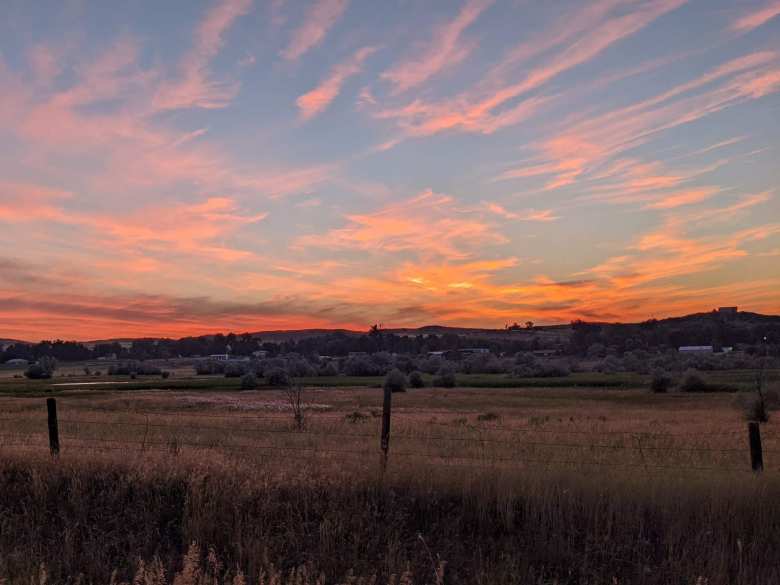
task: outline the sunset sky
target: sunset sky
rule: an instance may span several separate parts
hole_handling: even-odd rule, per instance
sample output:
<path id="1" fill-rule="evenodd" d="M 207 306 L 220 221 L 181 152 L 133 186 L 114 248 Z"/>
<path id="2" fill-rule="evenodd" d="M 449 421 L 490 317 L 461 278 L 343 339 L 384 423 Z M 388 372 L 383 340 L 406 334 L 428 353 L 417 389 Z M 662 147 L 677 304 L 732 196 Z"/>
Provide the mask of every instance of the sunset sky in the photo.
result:
<path id="1" fill-rule="evenodd" d="M 230 0 L 138 2 L 4 0 L 0 22 L 0 339 L 83 339 L 317 327 L 415 326 L 429 324 L 499 327 L 512 322 L 561 323 L 574 319 L 627 321 L 705 311 L 724 304 L 765 313 L 780 313 L 780 1 L 650 0 L 545 1 L 517 0 Z"/>

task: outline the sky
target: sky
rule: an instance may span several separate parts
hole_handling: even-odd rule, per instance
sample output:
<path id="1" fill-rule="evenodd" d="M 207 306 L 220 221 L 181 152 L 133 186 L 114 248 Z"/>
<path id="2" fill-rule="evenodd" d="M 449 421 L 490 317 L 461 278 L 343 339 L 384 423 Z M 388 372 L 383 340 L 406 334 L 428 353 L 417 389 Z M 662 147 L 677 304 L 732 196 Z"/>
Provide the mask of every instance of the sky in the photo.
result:
<path id="1" fill-rule="evenodd" d="M 500 327 L 512 322 L 565 323 L 572 320 L 635 321 L 704 311 L 723 305 L 780 314 L 780 0 L 654 0 L 535 1 L 526 0 L 228 0 L 133 2 L 3 0 L 0 24 L 0 337 L 30 340 L 168 336 L 297 328 L 442 325 Z"/>

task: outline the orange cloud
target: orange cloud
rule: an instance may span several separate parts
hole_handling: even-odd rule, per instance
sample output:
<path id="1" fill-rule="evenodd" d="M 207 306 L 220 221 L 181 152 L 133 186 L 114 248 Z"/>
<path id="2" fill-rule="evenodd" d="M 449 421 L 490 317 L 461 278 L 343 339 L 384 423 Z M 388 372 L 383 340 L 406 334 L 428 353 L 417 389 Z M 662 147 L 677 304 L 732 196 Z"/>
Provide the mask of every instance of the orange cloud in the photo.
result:
<path id="1" fill-rule="evenodd" d="M 316 88 L 300 96 L 296 101 L 302 120 L 308 120 L 325 110 L 338 95 L 344 82 L 351 77 L 361 72 L 365 60 L 376 51 L 376 47 L 363 47 L 357 51 L 347 60 L 334 67 L 327 78 L 320 83 Z"/>
<path id="2" fill-rule="evenodd" d="M 408 200 L 389 205 L 374 213 L 366 214 L 353 214 L 346 216 L 349 225 L 320 235 L 310 235 L 299 239 L 296 245 L 304 247 L 316 246 L 389 252 L 411 251 L 421 255 L 431 255 L 457 259 L 468 257 L 472 247 L 505 242 L 504 238 L 493 230 L 491 225 L 476 217 L 466 217 L 465 213 L 459 212 L 451 197 L 428 190 Z"/>
<path id="3" fill-rule="evenodd" d="M 348 0 L 313 0 L 307 11 L 301 24 L 293 33 L 288 46 L 281 52 L 284 59 L 293 61 L 298 59 L 308 51 L 322 42 L 330 29 L 340 20 L 348 5 Z"/>
<path id="4" fill-rule="evenodd" d="M 427 47 L 415 51 L 415 56 L 401 62 L 382 73 L 380 77 L 394 83 L 394 93 L 400 93 L 419 85 L 448 67 L 452 67 L 466 58 L 473 48 L 473 43 L 461 44 L 460 38 L 464 31 L 492 4 L 494 0 L 467 0 L 455 19 L 436 28 L 433 32 Z"/>
<path id="5" fill-rule="evenodd" d="M 644 206 L 647 209 L 669 209 L 701 202 L 710 198 L 720 192 L 720 188 L 710 187 L 702 187 L 665 195 L 659 200 Z"/>

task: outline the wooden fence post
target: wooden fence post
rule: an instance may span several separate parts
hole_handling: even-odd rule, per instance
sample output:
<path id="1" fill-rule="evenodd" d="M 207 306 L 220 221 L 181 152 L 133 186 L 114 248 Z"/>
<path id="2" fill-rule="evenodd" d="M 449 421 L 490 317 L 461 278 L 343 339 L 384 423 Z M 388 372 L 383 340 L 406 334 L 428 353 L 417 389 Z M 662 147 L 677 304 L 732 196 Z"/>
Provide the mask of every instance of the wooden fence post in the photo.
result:
<path id="1" fill-rule="evenodd" d="M 752 471 L 759 472 L 763 471 L 763 456 L 760 431 L 759 422 L 749 422 L 748 427 L 751 463 Z"/>
<path id="2" fill-rule="evenodd" d="M 390 436 L 391 407 L 392 405 L 392 389 L 387 385 L 384 389 L 384 395 L 382 421 L 381 439 L 382 461 L 382 467 L 383 471 L 387 468 L 388 458 Z"/>
<path id="3" fill-rule="evenodd" d="M 57 457 L 59 453 L 60 449 L 58 427 L 57 412 L 56 399 L 52 398 L 47 398 L 48 424 L 49 443 L 52 456 Z"/>

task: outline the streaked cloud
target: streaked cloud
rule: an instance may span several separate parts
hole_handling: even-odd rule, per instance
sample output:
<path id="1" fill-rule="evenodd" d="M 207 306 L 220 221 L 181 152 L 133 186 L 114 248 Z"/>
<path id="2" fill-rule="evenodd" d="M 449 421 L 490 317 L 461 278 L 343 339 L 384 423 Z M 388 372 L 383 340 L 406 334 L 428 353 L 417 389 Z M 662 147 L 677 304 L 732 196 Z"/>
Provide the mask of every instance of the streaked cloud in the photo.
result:
<path id="1" fill-rule="evenodd" d="M 733 22 L 732 28 L 737 31 L 744 32 L 757 28 L 765 24 L 780 15 L 780 1 L 776 0 L 772 0 L 758 8 L 748 12 Z"/>
<path id="2" fill-rule="evenodd" d="M 423 47 L 415 48 L 414 55 L 406 58 L 381 74 L 382 78 L 394 84 L 394 93 L 400 93 L 418 86 L 445 69 L 456 65 L 465 59 L 475 47 L 473 42 L 463 42 L 461 36 L 493 2 L 493 0 L 467 0 L 455 18 L 437 27 L 432 31 L 430 40 Z"/>
<path id="3" fill-rule="evenodd" d="M 355 52 L 350 58 L 335 66 L 330 72 L 327 78 L 322 81 L 319 85 L 310 91 L 298 97 L 296 101 L 302 119 L 307 120 L 314 117 L 326 109 L 334 99 L 338 96 L 345 81 L 361 72 L 365 60 L 376 51 L 377 47 L 363 47 Z"/>
<path id="4" fill-rule="evenodd" d="M 349 0 L 312 0 L 312 3 L 307 10 L 303 21 L 293 32 L 288 45 L 282 52 L 282 56 L 287 60 L 295 61 L 307 52 L 321 43 L 329 31 L 342 17 L 349 4 Z"/>
<path id="5" fill-rule="evenodd" d="M 513 321 L 565 322 L 575 318 L 633 320 L 738 304 L 755 311 L 778 312 L 780 276 L 773 260 L 780 245 L 776 164 L 780 138 L 773 123 L 780 86 L 780 52 L 769 39 L 777 23 L 776 2 L 686 2 L 682 0 L 562 0 L 556 6 L 500 0 L 460 0 L 456 3 L 348 4 L 347 0 L 212 0 L 183 9 L 163 27 L 144 4 L 134 11 L 105 11 L 99 31 L 61 16 L 62 6 L 46 3 L 52 19 L 41 29 L 28 5 L 19 6 L 19 17 L 32 23 L 22 36 L 12 22 L 0 21 L 0 279 L 0 329 L 14 337 L 109 337 L 113 335 L 178 335 L 285 327 L 446 324 L 495 327 Z"/>

